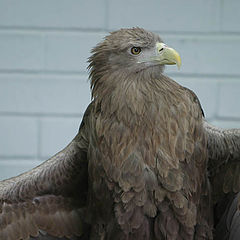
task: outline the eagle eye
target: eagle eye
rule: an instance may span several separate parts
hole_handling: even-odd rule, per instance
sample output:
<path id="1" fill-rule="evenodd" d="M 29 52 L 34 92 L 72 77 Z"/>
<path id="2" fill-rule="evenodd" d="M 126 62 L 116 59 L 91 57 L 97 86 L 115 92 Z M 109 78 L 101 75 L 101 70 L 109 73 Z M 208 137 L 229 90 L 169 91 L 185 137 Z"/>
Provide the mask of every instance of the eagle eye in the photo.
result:
<path id="1" fill-rule="evenodd" d="M 139 47 L 133 47 L 131 48 L 131 52 L 133 55 L 137 55 L 140 54 L 141 50 L 141 48 Z"/>

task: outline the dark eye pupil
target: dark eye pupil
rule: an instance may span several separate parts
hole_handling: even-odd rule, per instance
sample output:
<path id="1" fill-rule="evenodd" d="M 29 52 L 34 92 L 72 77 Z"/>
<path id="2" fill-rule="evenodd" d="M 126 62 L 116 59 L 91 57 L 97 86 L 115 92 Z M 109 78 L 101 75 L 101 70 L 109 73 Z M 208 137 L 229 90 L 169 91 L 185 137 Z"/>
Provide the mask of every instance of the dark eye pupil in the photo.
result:
<path id="1" fill-rule="evenodd" d="M 141 52 L 141 48 L 139 47 L 132 47 L 131 52 L 133 54 L 139 54 Z"/>

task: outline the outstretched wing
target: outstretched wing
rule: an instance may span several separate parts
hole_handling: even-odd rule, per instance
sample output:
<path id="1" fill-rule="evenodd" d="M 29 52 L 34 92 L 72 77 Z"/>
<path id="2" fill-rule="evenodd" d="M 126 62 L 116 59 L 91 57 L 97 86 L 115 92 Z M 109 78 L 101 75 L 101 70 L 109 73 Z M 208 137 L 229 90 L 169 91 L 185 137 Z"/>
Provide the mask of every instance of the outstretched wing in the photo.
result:
<path id="1" fill-rule="evenodd" d="M 9 240 L 36 239 L 84 239 L 87 233 L 86 226 L 83 220 L 88 186 L 88 168 L 87 153 L 88 143 L 87 136 L 89 129 L 89 120 L 91 113 L 92 105 L 90 105 L 86 111 L 78 133 L 77 135 L 67 147 L 39 166 L 21 175 L 0 182 L 0 239 Z"/>
<path id="2" fill-rule="evenodd" d="M 215 205 L 215 223 L 217 224 L 216 233 L 216 239 L 240 239 L 240 217 L 239 204 L 240 194 L 236 194 L 240 192 L 240 129 L 228 129 L 226 130 L 215 127 L 204 121 L 204 127 L 208 137 L 208 149 L 209 161 L 208 166 L 213 194 L 213 202 Z"/>
<path id="3" fill-rule="evenodd" d="M 204 121 L 204 127 L 207 133 L 208 139 L 208 152 L 209 160 L 208 167 L 212 184 L 213 184 L 213 199 L 215 203 L 224 197 L 224 194 L 233 193 L 238 193 L 240 190 L 240 129 L 228 129 L 226 130 L 215 127 Z"/>

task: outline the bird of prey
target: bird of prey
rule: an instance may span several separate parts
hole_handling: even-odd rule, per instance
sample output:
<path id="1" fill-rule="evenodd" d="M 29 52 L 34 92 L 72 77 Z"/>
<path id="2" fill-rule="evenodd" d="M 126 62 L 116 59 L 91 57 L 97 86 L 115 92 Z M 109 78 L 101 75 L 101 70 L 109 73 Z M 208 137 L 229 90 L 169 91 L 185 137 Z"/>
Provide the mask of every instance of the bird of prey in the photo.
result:
<path id="1" fill-rule="evenodd" d="M 19 176 L 0 182 L 0 240 L 65 240 L 69 239 L 114 240 L 207 239 L 240 239 L 240 221 L 238 207 L 238 193 L 240 189 L 240 129 L 222 130 L 214 127 L 206 122 L 197 96 L 190 90 L 182 86 L 163 74 L 165 64 L 181 64 L 180 56 L 174 49 L 167 46 L 158 35 L 140 28 L 130 28 L 112 32 L 92 50 L 92 55 L 89 59 L 89 66 L 92 95 L 92 100 L 85 113 L 78 134 L 66 148 L 39 166 Z"/>

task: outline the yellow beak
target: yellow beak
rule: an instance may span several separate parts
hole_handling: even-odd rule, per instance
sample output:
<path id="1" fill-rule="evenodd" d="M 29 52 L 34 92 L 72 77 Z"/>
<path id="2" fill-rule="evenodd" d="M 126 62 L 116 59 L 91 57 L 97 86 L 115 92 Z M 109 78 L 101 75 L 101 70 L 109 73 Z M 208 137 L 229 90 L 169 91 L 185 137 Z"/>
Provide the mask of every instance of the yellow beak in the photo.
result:
<path id="1" fill-rule="evenodd" d="M 168 65 L 176 64 L 178 67 L 179 70 L 181 65 L 181 60 L 180 56 L 177 51 L 172 48 L 170 48 L 166 45 L 163 43 L 158 43 L 160 42 L 156 43 L 156 51 L 157 51 L 155 60 L 159 62 L 159 64 L 163 65 L 167 64 Z"/>

